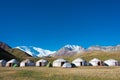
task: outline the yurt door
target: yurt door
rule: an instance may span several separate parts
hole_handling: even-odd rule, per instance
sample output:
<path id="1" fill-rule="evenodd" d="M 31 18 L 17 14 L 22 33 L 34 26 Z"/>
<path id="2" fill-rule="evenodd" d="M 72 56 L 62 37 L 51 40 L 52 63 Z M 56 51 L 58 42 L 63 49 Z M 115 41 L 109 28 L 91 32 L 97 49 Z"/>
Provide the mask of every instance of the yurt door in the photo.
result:
<path id="1" fill-rule="evenodd" d="M 61 66 L 64 66 L 62 65 L 66 62 L 61 62 Z"/>
<path id="2" fill-rule="evenodd" d="M 27 66 L 27 63 L 25 63 L 25 66 Z"/>
<path id="3" fill-rule="evenodd" d="M 39 66 L 42 66 L 42 63 L 40 61 Z"/>
<path id="4" fill-rule="evenodd" d="M 9 67 L 12 67 L 12 63 L 9 63 Z"/>
<path id="5" fill-rule="evenodd" d="M 83 66 L 82 62 L 80 62 L 80 66 Z"/>
<path id="6" fill-rule="evenodd" d="M 101 62 L 98 62 L 98 66 L 101 66 Z"/>

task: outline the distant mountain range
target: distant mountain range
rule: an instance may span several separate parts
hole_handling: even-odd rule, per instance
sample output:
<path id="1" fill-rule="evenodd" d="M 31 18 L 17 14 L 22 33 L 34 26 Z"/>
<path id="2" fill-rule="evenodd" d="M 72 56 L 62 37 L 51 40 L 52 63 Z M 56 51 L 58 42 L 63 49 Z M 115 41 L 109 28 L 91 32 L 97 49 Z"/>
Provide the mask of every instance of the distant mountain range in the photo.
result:
<path id="1" fill-rule="evenodd" d="M 64 56 L 72 56 L 78 54 L 82 54 L 83 52 L 83 54 L 87 52 L 97 51 L 108 52 L 119 52 L 120 50 L 120 45 L 112 46 L 97 46 L 99 45 L 95 46 L 90 46 L 90 47 L 86 49 L 80 46 L 76 45 L 66 45 L 61 48 L 60 49 L 56 51 L 52 51 L 48 50 L 33 46 L 18 46 L 14 48 L 12 48 L 8 45 L 6 43 L 0 42 L 0 52 L 1 56 L 0 54 L 0 59 L 4 59 L 5 56 L 7 56 L 6 59 L 9 59 L 16 58 L 20 60 L 25 59 L 23 58 L 36 57 L 49 57 Z"/>
<path id="2" fill-rule="evenodd" d="M 92 46 L 87 49 L 89 51 L 98 51 L 109 52 L 113 52 L 120 51 L 120 45 L 114 46 L 100 46 L 96 45 L 98 46 Z"/>
<path id="3" fill-rule="evenodd" d="M 51 57 L 60 56 L 71 56 L 77 54 L 79 54 L 92 51 L 96 51 L 111 52 L 116 52 L 120 51 L 120 45 L 114 46 L 97 46 L 99 45 L 95 46 L 90 46 L 90 47 L 86 49 L 80 46 L 76 45 L 66 45 L 64 46 L 58 50 L 56 51 L 52 51 L 43 49 L 38 47 L 28 46 L 19 46 L 15 48 L 17 48 L 24 51 L 30 55 L 34 57 L 42 57 L 53 56 Z"/>

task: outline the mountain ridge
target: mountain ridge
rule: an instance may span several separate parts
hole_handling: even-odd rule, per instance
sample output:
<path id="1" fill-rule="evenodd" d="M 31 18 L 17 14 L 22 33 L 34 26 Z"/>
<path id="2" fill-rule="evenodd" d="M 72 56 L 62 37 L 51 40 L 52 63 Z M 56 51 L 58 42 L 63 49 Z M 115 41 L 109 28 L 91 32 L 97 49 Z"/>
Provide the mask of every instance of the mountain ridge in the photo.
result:
<path id="1" fill-rule="evenodd" d="M 56 51 L 54 51 L 46 50 L 49 52 L 45 52 L 47 51 L 43 49 L 38 47 L 31 46 L 29 46 L 35 50 L 35 47 L 37 51 L 37 55 L 35 52 L 30 51 L 31 49 L 29 47 L 25 46 L 24 47 L 28 48 L 27 51 L 23 50 L 24 51 L 27 53 L 28 53 L 32 56 L 36 57 L 51 56 L 53 57 L 58 56 L 72 56 L 76 54 L 81 54 L 86 52 L 95 51 L 111 52 L 115 52 L 120 51 L 120 45 L 112 46 L 102 46 L 94 45 L 96 46 L 91 46 L 86 49 L 84 47 L 77 45 L 70 45 L 68 44 L 64 46 L 63 47 Z M 20 49 L 19 46 L 18 48 Z"/>
<path id="2" fill-rule="evenodd" d="M 120 45 L 112 46 L 98 46 L 100 45 L 91 46 L 85 49 L 84 47 L 77 45 L 72 45 L 68 44 L 64 46 L 58 50 L 56 51 L 52 51 L 45 49 L 39 48 L 41 47 L 29 46 L 18 46 L 14 48 L 10 47 L 9 45 L 5 43 L 0 41 L 0 48 L 3 49 L 2 51 L 4 52 L 3 50 L 5 50 L 7 52 L 15 56 L 15 57 L 19 57 L 19 59 L 23 58 L 24 57 L 49 57 L 64 56 L 72 56 L 78 54 L 80 54 L 88 52 L 96 51 L 111 52 L 119 52 L 120 50 Z M 19 55 L 21 56 L 18 56 Z"/>
<path id="3" fill-rule="evenodd" d="M 68 45 L 70 44 L 66 45 L 61 48 L 54 54 L 52 55 L 55 56 L 71 56 L 78 53 L 82 53 L 86 50 L 82 47 L 77 45 Z"/>

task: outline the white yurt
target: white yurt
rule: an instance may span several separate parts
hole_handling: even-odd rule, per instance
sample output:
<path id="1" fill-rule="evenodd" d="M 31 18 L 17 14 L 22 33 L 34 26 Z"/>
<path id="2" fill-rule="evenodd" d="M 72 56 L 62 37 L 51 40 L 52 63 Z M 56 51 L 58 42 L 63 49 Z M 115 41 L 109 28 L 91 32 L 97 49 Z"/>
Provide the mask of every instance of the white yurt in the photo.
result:
<path id="1" fill-rule="evenodd" d="M 97 58 L 95 58 L 91 60 L 90 59 L 89 64 L 92 66 L 102 66 L 102 61 Z"/>
<path id="2" fill-rule="evenodd" d="M 2 60 L 4 59 L 0 60 L 0 67 L 5 67 L 6 63 L 6 60 Z"/>
<path id="3" fill-rule="evenodd" d="M 61 58 L 58 59 L 54 61 L 53 62 L 53 67 L 62 67 L 63 64 L 67 62 L 67 61 Z"/>
<path id="4" fill-rule="evenodd" d="M 72 61 L 72 62 L 75 66 L 79 67 L 77 66 L 85 66 L 87 64 L 86 61 L 80 58 L 78 58 Z"/>
<path id="5" fill-rule="evenodd" d="M 72 67 L 71 63 L 64 63 L 62 67 L 65 68 L 72 68 Z"/>
<path id="6" fill-rule="evenodd" d="M 36 63 L 37 68 L 38 67 L 41 66 L 45 66 L 49 63 L 48 60 L 40 59 L 42 60 L 38 60 Z"/>
<path id="7" fill-rule="evenodd" d="M 29 59 L 25 59 L 27 60 L 23 60 L 20 64 L 20 67 L 30 66 L 34 66 L 35 64 L 31 61 Z"/>
<path id="8" fill-rule="evenodd" d="M 119 62 L 118 61 L 113 59 L 109 59 L 109 60 L 104 61 L 104 65 L 109 66 L 118 66 L 119 64 Z"/>
<path id="9" fill-rule="evenodd" d="M 18 66 L 19 62 L 15 59 L 12 59 L 6 63 L 6 66 L 9 67 Z"/>

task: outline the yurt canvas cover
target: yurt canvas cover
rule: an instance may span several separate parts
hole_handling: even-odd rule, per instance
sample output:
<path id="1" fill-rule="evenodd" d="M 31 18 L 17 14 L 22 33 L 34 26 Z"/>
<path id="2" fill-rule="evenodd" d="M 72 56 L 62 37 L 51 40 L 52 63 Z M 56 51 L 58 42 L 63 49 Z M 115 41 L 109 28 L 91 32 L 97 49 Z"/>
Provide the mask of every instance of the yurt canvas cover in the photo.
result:
<path id="1" fill-rule="evenodd" d="M 80 58 L 78 58 L 72 61 L 72 63 L 76 65 L 74 66 L 86 66 L 87 64 L 88 63 L 84 60 Z"/>
<path id="2" fill-rule="evenodd" d="M 107 66 L 118 66 L 119 64 L 119 62 L 118 61 L 113 59 L 109 59 L 109 60 L 104 61 L 104 65 Z"/>
<path id="3" fill-rule="evenodd" d="M 67 61 L 61 58 L 59 59 L 58 59 L 54 61 L 53 62 L 53 67 L 62 67 L 63 64 L 67 62 Z"/>
<path id="4" fill-rule="evenodd" d="M 89 65 L 94 66 L 102 66 L 103 62 L 102 64 L 102 61 L 96 58 L 92 59 L 90 62 L 89 60 Z"/>
<path id="5" fill-rule="evenodd" d="M 20 63 L 20 67 L 30 66 L 34 66 L 34 63 L 28 59 L 25 60 L 24 60 Z"/>
<path id="6" fill-rule="evenodd" d="M 47 62 L 49 61 L 42 59 L 36 62 L 36 66 L 45 66 L 49 63 Z"/>

